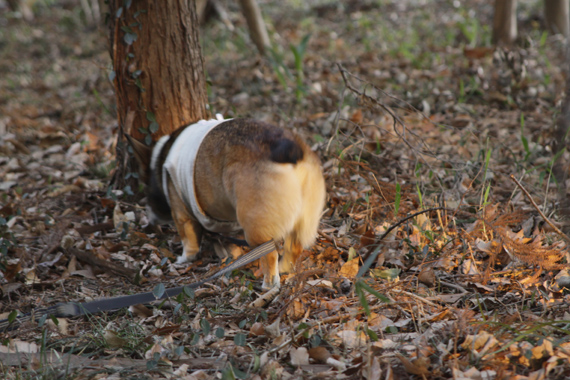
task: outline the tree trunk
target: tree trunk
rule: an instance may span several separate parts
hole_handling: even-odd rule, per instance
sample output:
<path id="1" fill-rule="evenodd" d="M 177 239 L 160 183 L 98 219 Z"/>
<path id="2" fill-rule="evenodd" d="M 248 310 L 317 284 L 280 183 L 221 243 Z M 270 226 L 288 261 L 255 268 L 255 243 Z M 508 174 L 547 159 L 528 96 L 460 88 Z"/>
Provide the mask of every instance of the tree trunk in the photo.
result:
<path id="1" fill-rule="evenodd" d="M 262 16 L 261 11 L 256 1 L 257 0 L 240 0 L 241 6 L 249 28 L 250 36 L 261 54 L 265 55 L 265 50 L 270 44 L 270 42 L 265 23 Z"/>
<path id="2" fill-rule="evenodd" d="M 157 2 L 150 0 L 141 0 L 133 1 L 129 9 L 124 9 L 122 0 L 111 0 L 110 13 L 115 21 L 111 31 L 112 55 L 114 69 L 119 123 L 135 138 L 145 138 L 145 134 L 140 132 L 139 127 L 148 128 L 154 118 L 158 124 L 158 131 L 151 130 L 153 140 L 170 133 L 181 126 L 207 117 L 207 97 L 201 52 L 199 42 L 197 19 L 193 1 L 175 0 Z M 119 18 L 115 17 L 121 8 L 122 12 Z"/>
<path id="3" fill-rule="evenodd" d="M 206 8 L 208 4 L 208 0 L 196 0 L 195 5 L 196 3 L 196 12 L 199 25 L 203 24 L 205 21 L 205 14 Z"/>
<path id="4" fill-rule="evenodd" d="M 493 24 L 493 43 L 498 44 L 511 44 L 517 37 L 517 25 L 516 14 L 517 0 L 495 0 L 495 10 Z"/>
<path id="5" fill-rule="evenodd" d="M 207 98 L 202 57 L 199 42 L 198 25 L 194 1 L 180 0 L 155 1 L 151 0 L 140 0 L 129 2 L 121 0 L 109 0 L 109 8 L 111 19 L 110 39 L 119 126 L 121 130 L 148 144 L 182 126 L 209 117 L 206 108 Z M 120 132 L 117 148 L 117 171 L 114 176 L 113 181 L 116 188 L 121 188 L 125 175 L 125 149 Z M 125 7 L 125 2 L 131 6 Z"/>
<path id="6" fill-rule="evenodd" d="M 569 24 L 570 20 L 569 9 L 569 0 L 544 0 L 545 21 L 548 28 L 553 34 L 561 34 L 566 37 L 569 35 Z"/>
<path id="7" fill-rule="evenodd" d="M 570 164 L 568 153 L 564 154 L 563 150 L 568 151 L 568 144 L 570 128 L 570 47 L 566 47 L 566 61 L 563 68 L 566 79 L 565 97 L 561 106 L 561 111 L 558 116 L 554 128 L 552 150 L 554 157 L 559 156 L 552 168 L 552 172 L 557 183 L 558 193 L 558 205 L 557 210 L 562 222 L 561 228 L 567 235 L 570 231 L 570 200 L 566 183 L 567 181 Z"/>
<path id="8" fill-rule="evenodd" d="M 33 21 L 34 17 L 34 15 L 30 6 L 25 0 L 7 0 L 7 2 L 11 10 L 15 12 L 20 12 L 22 16 L 23 19 L 27 21 Z"/>

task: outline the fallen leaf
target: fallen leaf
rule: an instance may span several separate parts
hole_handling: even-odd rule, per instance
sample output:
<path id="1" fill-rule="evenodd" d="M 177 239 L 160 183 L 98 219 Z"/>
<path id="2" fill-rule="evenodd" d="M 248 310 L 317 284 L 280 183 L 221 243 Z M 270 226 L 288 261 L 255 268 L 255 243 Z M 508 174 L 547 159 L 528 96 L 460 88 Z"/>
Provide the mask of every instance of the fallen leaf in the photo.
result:
<path id="1" fill-rule="evenodd" d="M 326 363 L 327 359 L 331 356 L 330 352 L 324 347 L 322 346 L 318 346 L 316 347 L 310 348 L 308 351 L 309 357 L 319 363 Z"/>
<path id="2" fill-rule="evenodd" d="M 11 260 L 7 260 L 5 266 L 4 264 L 4 269 L 3 274 L 6 280 L 6 281 L 10 282 L 11 281 L 19 274 L 22 269 L 20 259 L 9 259 Z"/>
<path id="3" fill-rule="evenodd" d="M 342 330 L 336 334 L 341 338 L 343 345 L 347 348 L 351 349 L 355 349 L 363 347 L 367 342 L 368 336 L 361 331 L 347 330 Z"/>
<path id="4" fill-rule="evenodd" d="M 104 334 L 103 336 L 106 342 L 109 346 L 110 347 L 115 349 L 117 348 L 121 348 L 127 345 L 128 344 L 127 340 L 123 339 L 124 338 L 119 337 L 118 333 L 112 330 L 105 330 Z"/>
<path id="5" fill-rule="evenodd" d="M 428 358 L 424 357 L 416 359 L 410 361 L 409 359 L 398 353 L 395 354 L 400 360 L 404 366 L 406 372 L 416 375 L 424 376 L 430 373 L 429 368 L 428 369 L 430 363 Z"/>
<path id="6" fill-rule="evenodd" d="M 361 109 L 359 108 L 353 113 L 350 119 L 353 123 L 357 124 L 361 124 L 363 120 L 363 114 Z"/>
<path id="7" fill-rule="evenodd" d="M 428 268 L 426 269 L 421 271 L 419 275 L 418 276 L 418 280 L 425 285 L 429 287 L 431 287 L 435 286 L 436 277 L 433 268 Z"/>
<path id="8" fill-rule="evenodd" d="M 129 307 L 129 311 L 139 317 L 143 318 L 147 318 L 152 316 L 153 315 L 153 311 L 147 307 L 141 304 L 136 304 L 138 305 L 133 305 Z"/>
<path id="9" fill-rule="evenodd" d="M 296 349 L 292 349 L 290 352 L 291 360 L 291 364 L 295 366 L 308 365 L 309 363 L 309 357 L 308 350 L 304 347 L 299 347 Z"/>
<path id="10" fill-rule="evenodd" d="M 265 328 L 263 324 L 259 322 L 256 322 L 251 326 L 250 331 L 251 334 L 257 336 L 265 335 Z"/>
<path id="11" fill-rule="evenodd" d="M 368 380 L 380 380 L 382 375 L 382 371 L 380 367 L 380 361 L 378 357 L 377 356 L 373 356 L 366 367 L 362 369 L 362 375 Z"/>
<path id="12" fill-rule="evenodd" d="M 28 271 L 25 276 L 26 279 L 25 282 L 28 285 L 32 285 L 36 283 L 40 283 L 41 282 L 39 278 L 38 278 L 34 269 L 33 269 L 29 271 Z"/>
<path id="13" fill-rule="evenodd" d="M 357 257 L 353 259 L 348 261 L 340 268 L 339 273 L 340 275 L 345 277 L 349 279 L 354 279 L 356 276 L 358 272 L 359 268 L 359 261 L 360 259 L 361 258 Z"/>
<path id="14" fill-rule="evenodd" d="M 541 345 L 533 347 L 531 351 L 532 351 L 532 358 L 535 359 L 541 359 L 550 357 L 554 355 L 552 343 L 549 339 L 543 339 Z"/>
<path id="15" fill-rule="evenodd" d="M 272 338 L 276 338 L 280 336 L 281 335 L 280 330 L 280 318 L 277 318 L 273 323 L 265 327 L 265 332 L 268 336 Z"/>

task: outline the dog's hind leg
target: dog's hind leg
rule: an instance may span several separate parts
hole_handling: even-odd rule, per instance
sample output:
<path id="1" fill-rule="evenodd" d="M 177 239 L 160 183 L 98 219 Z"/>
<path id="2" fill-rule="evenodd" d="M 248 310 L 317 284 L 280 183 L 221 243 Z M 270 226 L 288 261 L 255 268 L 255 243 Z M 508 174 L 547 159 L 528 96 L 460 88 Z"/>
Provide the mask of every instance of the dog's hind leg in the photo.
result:
<path id="1" fill-rule="evenodd" d="M 296 263 L 303 250 L 303 247 L 296 237 L 295 231 L 289 234 L 285 239 L 284 244 L 284 249 L 283 256 L 279 264 L 279 273 L 290 273 L 294 272 Z"/>
<path id="2" fill-rule="evenodd" d="M 279 253 L 275 250 L 260 259 L 260 264 L 264 278 L 262 285 L 262 290 L 268 290 L 274 287 L 280 287 L 279 264 Z M 247 226 L 243 226 L 246 240 L 252 249 L 272 239 L 271 236 L 263 233 L 262 229 L 249 225 Z"/>
<path id="3" fill-rule="evenodd" d="M 173 218 L 175 225 L 183 245 L 183 254 L 177 258 L 177 264 L 194 261 L 199 253 L 202 233 L 202 227 L 197 220 L 194 219 L 177 193 L 170 180 L 168 184 L 168 189 L 170 196 L 172 218 Z"/>

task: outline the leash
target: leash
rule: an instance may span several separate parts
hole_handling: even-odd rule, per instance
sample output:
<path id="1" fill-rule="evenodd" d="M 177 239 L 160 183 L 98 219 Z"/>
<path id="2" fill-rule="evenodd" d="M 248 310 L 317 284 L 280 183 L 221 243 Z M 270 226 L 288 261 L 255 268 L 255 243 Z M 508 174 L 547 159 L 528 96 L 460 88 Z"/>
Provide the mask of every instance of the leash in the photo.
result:
<path id="1" fill-rule="evenodd" d="M 16 328 L 23 322 L 41 319 L 44 315 L 51 317 L 66 318 L 94 314 L 107 311 L 115 311 L 120 309 L 138 304 L 148 303 L 172 297 L 175 297 L 183 292 L 185 288 L 190 289 L 196 288 L 218 278 L 223 275 L 257 260 L 271 252 L 277 249 L 273 240 L 269 240 L 239 258 L 226 267 L 207 278 L 190 284 L 165 290 L 161 296 L 157 297 L 151 292 L 102 299 L 84 303 L 76 303 L 74 302 L 62 303 L 46 308 L 37 308 L 22 316 L 17 317 L 13 320 L 8 319 L 0 320 L 0 331 L 10 330 Z"/>

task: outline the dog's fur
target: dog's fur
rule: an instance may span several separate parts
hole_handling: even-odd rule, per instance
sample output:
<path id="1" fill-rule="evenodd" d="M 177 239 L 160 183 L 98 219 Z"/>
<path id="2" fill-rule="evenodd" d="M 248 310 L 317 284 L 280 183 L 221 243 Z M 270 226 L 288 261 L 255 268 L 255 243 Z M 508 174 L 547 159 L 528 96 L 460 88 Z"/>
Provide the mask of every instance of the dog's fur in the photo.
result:
<path id="1" fill-rule="evenodd" d="M 324 204 L 326 191 L 319 158 L 299 137 L 290 131 L 261 122 L 247 119 L 230 119 L 219 124 L 207 134 L 198 150 L 194 167 L 194 184 L 197 202 L 206 215 L 218 221 L 238 222 L 250 247 L 255 247 L 271 239 L 278 241 L 284 239 L 284 253 L 280 263 L 277 252 L 273 252 L 261 259 L 261 267 L 264 275 L 263 288 L 267 289 L 280 284 L 279 272 L 290 272 L 303 249 L 313 244 Z M 173 143 L 186 127 L 182 127 L 156 144 L 154 150 L 140 142 L 128 137 L 140 167 L 140 176 L 147 186 L 148 209 L 151 222 L 173 220 L 183 243 L 184 251 L 178 262 L 192 261 L 198 255 L 203 228 L 184 201 L 185 196 L 177 192 L 168 172 L 163 166 Z M 163 183 L 167 184 L 167 200 Z"/>

